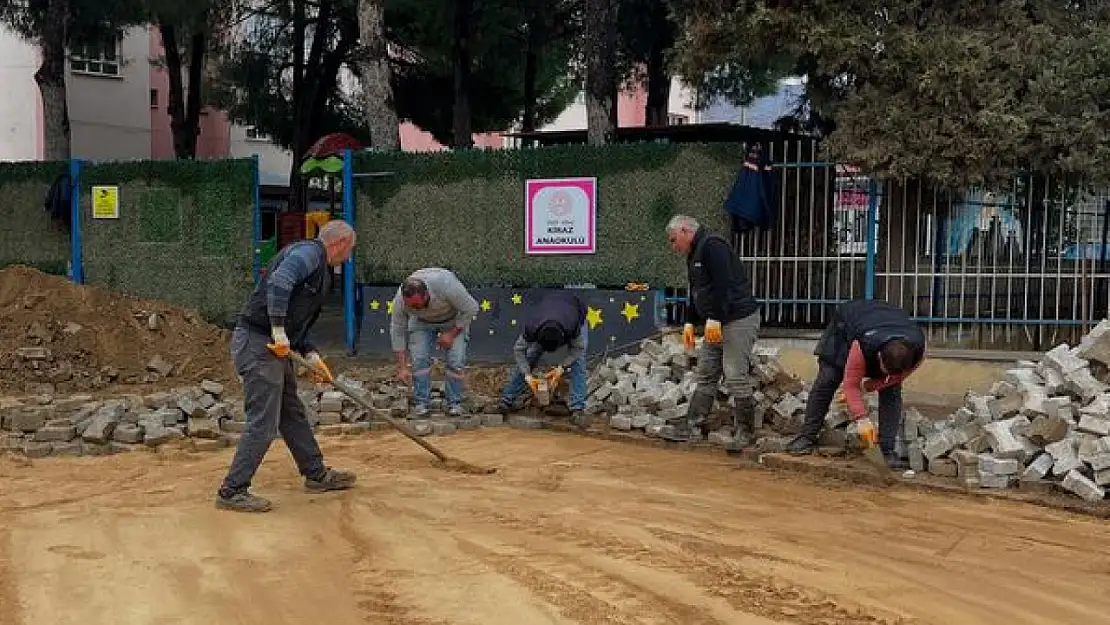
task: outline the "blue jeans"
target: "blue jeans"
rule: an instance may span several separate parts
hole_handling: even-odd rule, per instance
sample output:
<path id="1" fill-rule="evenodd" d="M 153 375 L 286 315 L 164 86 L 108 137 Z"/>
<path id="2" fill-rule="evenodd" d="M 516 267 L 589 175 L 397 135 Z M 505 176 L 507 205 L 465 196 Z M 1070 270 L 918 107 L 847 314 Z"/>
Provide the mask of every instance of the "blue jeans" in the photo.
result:
<path id="1" fill-rule="evenodd" d="M 417 319 L 411 319 L 408 328 L 408 347 L 412 362 L 414 404 L 427 407 L 430 402 L 431 390 L 431 360 L 433 351 L 437 348 L 436 342 L 439 334 L 449 331 L 455 326 L 454 320 L 436 324 L 427 323 Z M 469 338 L 469 330 L 456 337 L 446 355 L 445 388 L 448 407 L 462 406 L 463 382 L 462 373 L 466 363 L 466 351 Z"/>
<path id="2" fill-rule="evenodd" d="M 586 355 L 587 350 L 583 349 L 582 353 L 573 363 L 566 372 L 569 381 L 570 393 L 568 408 L 572 410 L 584 410 L 586 406 L 588 374 L 587 370 Z M 510 406 L 514 404 L 520 396 L 528 388 L 524 373 L 514 364 L 509 380 L 503 389 L 501 402 Z M 539 344 L 531 344 L 526 353 L 526 358 L 530 367 L 534 370 L 544 353 Z M 583 343 L 588 345 L 587 332 L 587 327 L 584 323 L 581 330 Z"/>

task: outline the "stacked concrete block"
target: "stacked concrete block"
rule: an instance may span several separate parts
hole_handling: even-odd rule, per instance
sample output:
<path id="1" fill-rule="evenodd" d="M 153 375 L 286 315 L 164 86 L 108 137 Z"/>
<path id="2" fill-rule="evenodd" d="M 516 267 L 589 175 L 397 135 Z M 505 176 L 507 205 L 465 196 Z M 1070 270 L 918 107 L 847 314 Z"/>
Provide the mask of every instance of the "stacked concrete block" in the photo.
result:
<path id="1" fill-rule="evenodd" d="M 1110 484 L 1110 390 L 1105 375 L 1110 362 L 1110 320 L 1104 320 L 1074 348 L 1064 343 L 1046 352 L 1039 362 L 1019 362 L 985 394 L 967 393 L 964 406 L 942 421 L 926 422 L 907 417 L 903 434 L 910 439 L 910 466 L 947 477 L 953 471 L 948 462 L 954 463 L 956 476 L 972 487 L 1000 489 L 1025 485 L 1037 485 L 1061 490 L 1090 501 L 1102 501 Z"/>
<path id="2" fill-rule="evenodd" d="M 587 412 L 594 415 L 605 415 L 611 428 L 621 431 L 640 432 L 650 437 L 668 437 L 675 426 L 686 418 L 690 400 L 696 388 L 695 378 L 696 358 L 688 354 L 680 342 L 668 340 L 646 339 L 640 343 L 638 354 L 626 354 L 608 358 L 597 366 L 589 380 Z M 753 351 L 750 373 L 756 385 L 756 427 L 769 426 L 781 434 L 796 433 L 800 429 L 805 408 L 806 392 L 801 381 L 787 372 L 779 363 L 777 350 L 759 346 Z M 723 422 L 731 424 L 730 399 L 723 383 L 717 387 L 714 410 L 725 412 Z M 710 444 L 726 445 L 731 442 L 731 428 L 712 433 L 709 439 Z"/>

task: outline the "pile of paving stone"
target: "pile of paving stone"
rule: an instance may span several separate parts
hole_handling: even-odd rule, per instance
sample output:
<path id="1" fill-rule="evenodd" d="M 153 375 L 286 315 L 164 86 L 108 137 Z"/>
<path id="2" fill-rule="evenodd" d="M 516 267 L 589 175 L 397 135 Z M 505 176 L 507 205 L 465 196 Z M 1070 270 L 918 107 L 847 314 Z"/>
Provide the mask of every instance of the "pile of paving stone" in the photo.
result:
<path id="1" fill-rule="evenodd" d="M 642 431 L 646 436 L 664 438 L 672 434 L 676 423 L 685 418 L 688 403 L 696 387 L 694 376 L 695 357 L 687 354 L 681 343 L 667 340 L 645 339 L 636 355 L 622 355 L 606 359 L 593 373 L 590 380 L 587 413 L 608 415 L 611 428 L 624 431 Z M 768 426 L 779 434 L 797 433 L 801 427 L 808 393 L 802 381 L 785 370 L 778 361 L 778 349 L 758 346 L 753 351 L 751 373 L 757 384 L 756 429 Z M 708 442 L 719 445 L 731 443 L 731 427 L 725 427 L 709 434 Z M 722 382 L 718 387 L 718 399 L 715 410 L 729 411 L 728 396 Z"/>
<path id="2" fill-rule="evenodd" d="M 1039 362 L 1021 361 L 985 394 L 967 393 L 965 405 L 944 420 L 929 422 L 912 410 L 907 412 L 903 435 L 909 443 L 907 450 L 912 469 L 960 479 L 970 487 L 999 489 L 1015 487 L 1037 490 L 1063 490 L 1089 501 L 1102 501 L 1110 484 L 1110 387 L 1107 383 L 1107 367 L 1110 363 L 1110 320 L 1103 320 L 1073 348 L 1064 343 L 1045 353 Z"/>
<path id="3" fill-rule="evenodd" d="M 227 395 L 223 384 L 206 379 L 200 385 L 144 395 L 123 395 L 106 398 L 85 394 L 58 396 L 45 394 L 18 398 L 0 397 L 0 450 L 25 454 L 30 457 L 100 455 L 143 449 L 152 449 L 174 441 L 185 442 L 198 451 L 217 450 L 234 443 L 245 427 L 242 398 Z M 303 390 L 299 393 L 308 419 L 318 433 L 325 435 L 350 435 L 387 428 L 386 415 L 404 420 L 409 414 L 408 394 L 404 388 L 384 383 L 370 389 L 367 383 L 341 376 L 341 380 L 357 389 L 373 406 L 367 410 L 342 393 L 322 388 Z M 467 399 L 471 416 L 448 418 L 443 414 L 443 387 L 433 383 L 433 412 L 430 418 L 407 420 L 408 425 L 419 435 L 446 435 L 483 426 L 496 426 L 505 424 L 503 416 L 495 412 L 496 402 L 479 395 Z M 539 420 L 522 417 L 518 427 L 538 427 Z"/>

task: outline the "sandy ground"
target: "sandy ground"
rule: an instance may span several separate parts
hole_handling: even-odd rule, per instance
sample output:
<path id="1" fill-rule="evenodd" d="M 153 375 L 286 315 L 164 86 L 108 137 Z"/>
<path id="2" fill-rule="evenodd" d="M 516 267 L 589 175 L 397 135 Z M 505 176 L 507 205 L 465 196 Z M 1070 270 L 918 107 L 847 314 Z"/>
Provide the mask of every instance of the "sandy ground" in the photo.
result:
<path id="1" fill-rule="evenodd" d="M 892 488 L 886 490 L 812 481 L 797 475 L 742 468 L 723 455 L 653 449 L 551 432 L 485 429 L 437 439 L 451 455 L 500 467 L 496 476 L 467 476 L 434 468 L 425 452 L 395 434 L 323 441 L 330 463 L 359 470 L 361 483 L 351 492 L 316 495 L 304 493 L 283 444 L 276 443 L 255 482 L 255 490 L 274 499 L 276 509 L 267 515 L 243 515 L 215 510 L 211 498 L 232 451 L 193 454 L 177 450 L 96 458 L 26 460 L 0 457 L 0 624 L 378 624 L 751 624 L 837 625 L 882 623 L 1019 625 L 1105 622 L 1110 605 L 1110 527 L 1103 522 L 1032 506 Z"/>

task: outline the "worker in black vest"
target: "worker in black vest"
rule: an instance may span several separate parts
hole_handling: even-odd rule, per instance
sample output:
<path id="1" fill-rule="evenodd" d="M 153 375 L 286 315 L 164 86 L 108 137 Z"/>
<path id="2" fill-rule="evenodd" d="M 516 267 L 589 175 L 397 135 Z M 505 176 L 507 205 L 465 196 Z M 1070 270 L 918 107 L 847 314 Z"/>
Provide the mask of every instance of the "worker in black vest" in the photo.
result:
<path id="1" fill-rule="evenodd" d="M 249 297 L 232 334 L 231 353 L 237 373 L 242 377 L 246 423 L 228 472 L 218 492 L 217 507 L 241 512 L 265 512 L 271 508 L 270 502 L 249 492 L 251 481 L 276 434 L 280 433 L 291 453 L 308 490 L 319 492 L 350 488 L 356 480 L 354 474 L 327 467 L 297 392 L 297 381 L 293 363 L 288 357 L 292 349 L 304 354 L 310 365 L 330 377 L 327 367 L 308 338 L 308 333 L 318 317 L 327 294 L 333 268 L 350 258 L 355 242 L 355 233 L 347 223 L 335 219 L 323 226 L 316 239 L 296 242 L 283 248 L 269 263 L 266 274 Z"/>
<path id="2" fill-rule="evenodd" d="M 554 352 L 563 347 L 567 347 L 567 354 L 545 374 L 551 393 L 558 387 L 564 375 L 569 374 L 570 397 L 568 405 L 573 423 L 581 427 L 589 426 L 589 421 L 585 413 L 587 393 L 587 370 L 586 355 L 588 344 L 587 306 L 579 296 L 573 292 L 561 290 L 547 293 L 530 311 L 522 332 L 514 344 L 515 365 L 511 376 L 502 392 L 499 409 L 504 414 L 515 409 L 521 394 L 530 386 L 535 393 L 539 385 L 535 370 L 544 354 Z"/>
<path id="3" fill-rule="evenodd" d="M 801 433 L 788 444 L 787 451 L 794 454 L 806 454 L 815 451 L 821 429 L 837 388 L 843 384 L 843 393 L 853 421 L 865 420 L 868 411 L 863 397 L 864 392 L 879 391 L 879 445 L 891 468 L 904 468 L 905 462 L 894 454 L 896 434 L 902 418 L 902 382 L 919 367 L 924 358 L 926 341 L 922 329 L 899 307 L 883 301 L 871 300 L 852 300 L 837 307 L 814 352 L 818 359 L 819 370 L 808 396 L 804 426 Z M 869 420 L 862 425 L 871 426 Z"/>
<path id="4" fill-rule="evenodd" d="M 685 420 L 677 424 L 675 435 L 667 437 L 677 440 L 688 440 L 699 426 L 703 434 L 719 429 L 724 425 L 719 420 L 707 418 L 713 407 L 719 381 L 723 373 L 727 390 L 733 402 L 733 449 L 741 449 L 752 444 L 755 414 L 754 383 L 750 373 L 750 359 L 760 326 L 759 304 L 753 296 L 751 286 L 739 259 L 726 239 L 707 230 L 695 218 L 685 215 L 676 215 L 667 225 L 666 232 L 672 249 L 686 256 L 690 297 L 683 337 L 687 350 L 695 348 L 695 326 L 704 323 L 704 339 L 698 358 L 696 373 L 696 389 L 690 401 Z"/>

